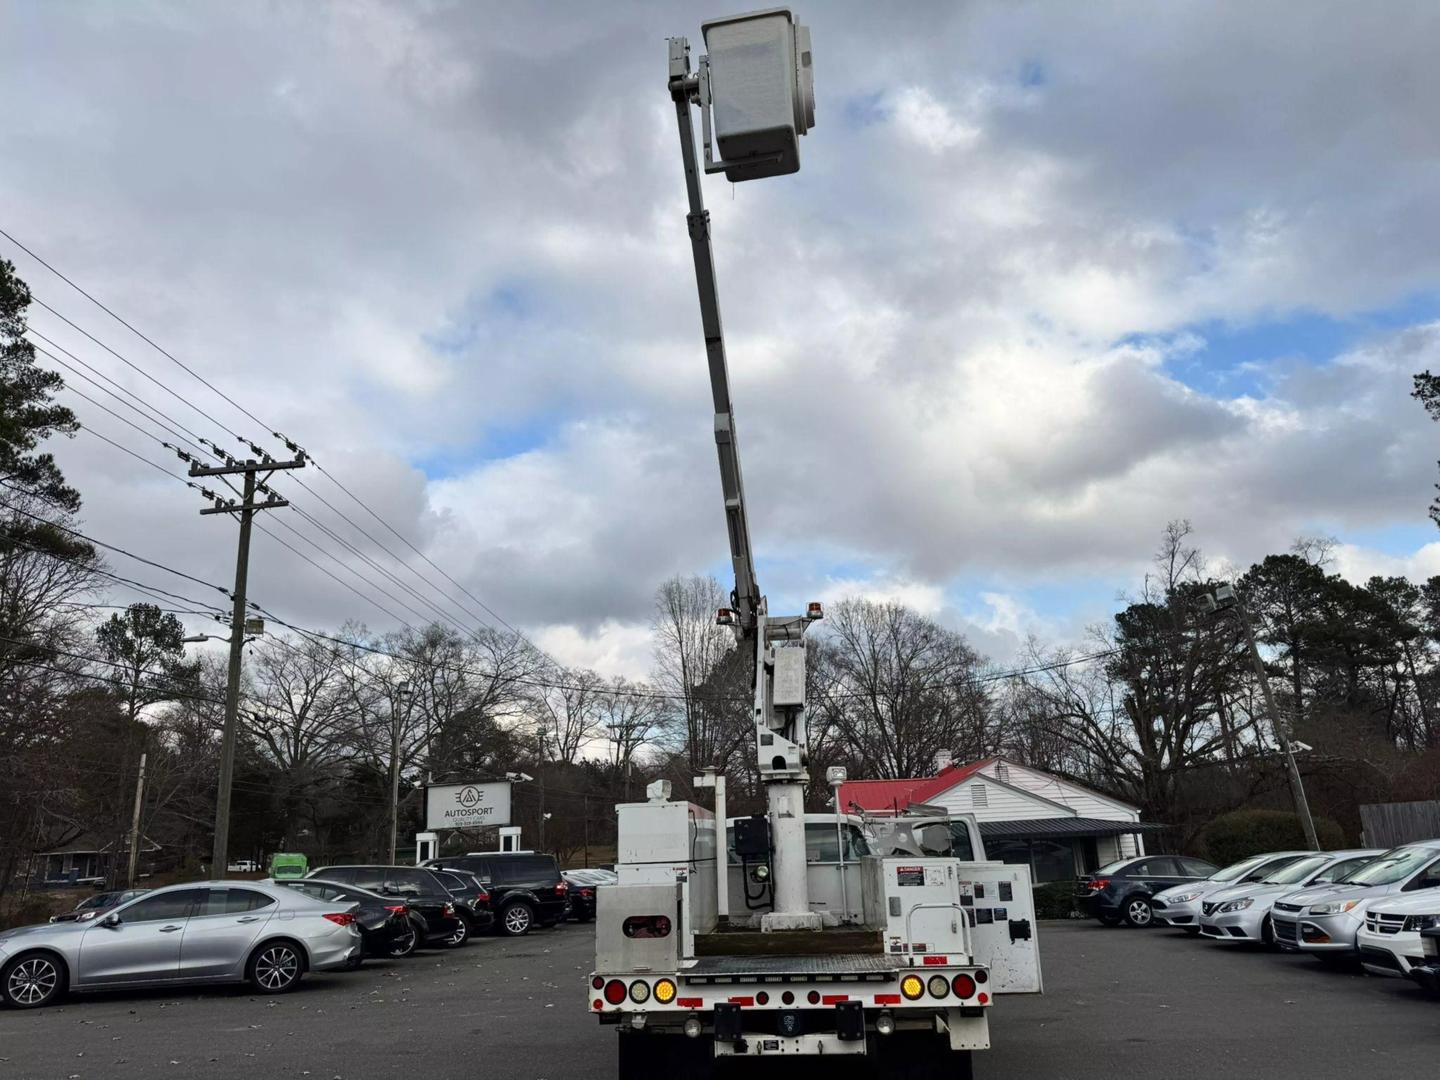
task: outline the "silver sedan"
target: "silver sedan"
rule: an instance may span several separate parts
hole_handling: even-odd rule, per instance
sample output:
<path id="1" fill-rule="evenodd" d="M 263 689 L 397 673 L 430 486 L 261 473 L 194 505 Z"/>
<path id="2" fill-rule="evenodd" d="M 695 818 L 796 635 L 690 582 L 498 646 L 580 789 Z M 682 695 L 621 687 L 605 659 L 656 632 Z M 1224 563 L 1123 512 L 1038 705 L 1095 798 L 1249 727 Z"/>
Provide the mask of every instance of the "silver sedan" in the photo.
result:
<path id="1" fill-rule="evenodd" d="M 259 993 L 280 993 L 292 989 L 306 971 L 352 967 L 360 960 L 361 940 L 351 904 L 322 902 L 289 889 L 260 883 L 215 881 L 154 889 L 92 920 L 25 927 L 0 934 L 0 1000 L 16 1008 L 34 1008 L 53 1003 L 65 993 L 187 983 L 250 982 Z"/>

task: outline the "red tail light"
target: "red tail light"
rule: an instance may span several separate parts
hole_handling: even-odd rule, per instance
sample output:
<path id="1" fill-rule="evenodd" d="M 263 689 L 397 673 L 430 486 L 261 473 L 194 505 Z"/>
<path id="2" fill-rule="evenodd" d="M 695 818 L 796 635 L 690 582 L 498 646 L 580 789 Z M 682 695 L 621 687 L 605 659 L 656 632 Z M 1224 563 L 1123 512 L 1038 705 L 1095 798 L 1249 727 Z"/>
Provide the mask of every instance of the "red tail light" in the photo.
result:
<path id="1" fill-rule="evenodd" d="M 489 893 L 481 891 L 476 897 L 476 903 L 488 903 L 490 899 Z"/>
<path id="2" fill-rule="evenodd" d="M 975 979 L 964 973 L 955 975 L 952 985 L 956 998 L 965 999 L 972 997 L 977 989 Z"/>
<path id="3" fill-rule="evenodd" d="M 394 914 L 399 914 L 403 915 L 408 913 L 408 907 L 405 905 L 386 905 L 385 910 L 386 910 Z"/>
<path id="4" fill-rule="evenodd" d="M 453 917 L 455 910 L 453 904 L 447 903 L 443 905 L 442 912 L 442 917 Z"/>
<path id="5" fill-rule="evenodd" d="M 588 888 L 581 888 L 580 892 L 581 898 L 589 899 L 593 897 L 594 893 L 592 889 Z"/>
<path id="6" fill-rule="evenodd" d="M 1108 887 L 1110 883 L 1110 879 L 1102 878 L 1091 879 L 1086 886 L 1092 891 L 1101 891 Z"/>
<path id="7" fill-rule="evenodd" d="M 340 926 L 351 926 L 355 921 L 355 917 L 352 913 L 346 912 L 341 913 L 325 913 L 323 917 L 328 920 Z"/>
<path id="8" fill-rule="evenodd" d="M 612 1005 L 622 1004 L 626 1000 L 627 992 L 625 984 L 619 980 L 611 980 L 606 985 L 604 991 L 605 1000 Z"/>
<path id="9" fill-rule="evenodd" d="M 555 889 L 556 895 L 564 895 L 568 890 L 569 886 L 567 882 L 562 881 L 556 885 Z"/>

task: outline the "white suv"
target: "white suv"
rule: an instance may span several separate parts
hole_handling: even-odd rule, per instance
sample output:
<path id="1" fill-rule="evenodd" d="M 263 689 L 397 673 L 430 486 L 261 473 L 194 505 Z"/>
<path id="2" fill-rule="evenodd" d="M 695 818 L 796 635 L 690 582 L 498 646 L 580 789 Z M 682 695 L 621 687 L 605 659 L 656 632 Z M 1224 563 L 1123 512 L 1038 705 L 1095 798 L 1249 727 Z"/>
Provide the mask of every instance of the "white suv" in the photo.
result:
<path id="1" fill-rule="evenodd" d="M 1357 942 L 1362 962 L 1367 971 L 1378 975 L 1407 976 L 1413 966 L 1427 962 L 1420 931 L 1440 925 L 1440 888 L 1431 888 L 1404 896 L 1376 898 L 1365 905 L 1364 922 L 1357 932 Z"/>

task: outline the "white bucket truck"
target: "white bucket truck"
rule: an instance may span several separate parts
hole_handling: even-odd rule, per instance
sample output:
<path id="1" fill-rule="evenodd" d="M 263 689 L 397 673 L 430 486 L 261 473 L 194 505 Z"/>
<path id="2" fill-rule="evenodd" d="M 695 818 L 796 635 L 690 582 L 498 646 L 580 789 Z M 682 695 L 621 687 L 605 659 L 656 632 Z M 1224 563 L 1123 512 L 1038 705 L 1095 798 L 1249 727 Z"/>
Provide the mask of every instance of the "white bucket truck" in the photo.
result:
<path id="1" fill-rule="evenodd" d="M 617 883 L 599 892 L 596 966 L 588 981 L 587 1007 L 605 1024 L 617 1026 L 622 1080 L 698 1080 L 725 1058 L 878 1054 L 891 1078 L 970 1077 L 972 1051 L 989 1047 L 988 1015 L 998 993 L 1041 991 L 1029 868 L 985 861 L 973 823 L 934 818 L 859 819 L 807 814 L 806 631 L 824 612 L 813 602 L 802 615 L 772 616 L 756 581 L 711 245 L 690 108 L 702 111 L 705 173 L 722 172 L 734 182 L 797 172 L 799 139 L 815 120 L 809 32 L 783 8 L 705 22 L 707 54 L 692 73 L 687 40 L 669 39 L 669 90 L 676 109 L 690 210 L 687 215 L 714 406 L 714 432 L 735 587 L 716 620 L 734 629 L 741 652 L 753 657 L 753 713 L 756 761 L 766 796 L 766 813 L 726 821 L 723 779 L 710 770 L 696 785 L 715 789 L 716 811 L 671 799 L 668 781 L 651 785 L 648 801 L 618 807 Z M 833 867 L 825 867 L 825 838 L 833 837 Z"/>

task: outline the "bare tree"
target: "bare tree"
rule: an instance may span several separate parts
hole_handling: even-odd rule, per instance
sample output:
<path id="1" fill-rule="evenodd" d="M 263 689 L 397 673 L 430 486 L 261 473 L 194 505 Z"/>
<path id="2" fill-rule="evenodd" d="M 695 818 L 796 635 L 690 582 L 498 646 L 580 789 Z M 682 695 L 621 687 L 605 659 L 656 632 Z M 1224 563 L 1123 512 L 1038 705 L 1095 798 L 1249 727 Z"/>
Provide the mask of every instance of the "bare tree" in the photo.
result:
<path id="1" fill-rule="evenodd" d="M 716 612 L 729 601 L 713 576 L 674 577 L 657 589 L 652 627 L 655 637 L 654 684 L 674 698 L 675 712 L 672 721 L 679 746 L 692 774 L 709 765 L 723 765 L 750 732 L 748 692 L 754 660 L 738 654 L 732 631 L 716 624 Z"/>
<path id="2" fill-rule="evenodd" d="M 540 739 L 540 753 L 550 759 L 570 764 L 575 763 L 584 748 L 600 736 L 604 720 L 605 680 L 593 670 L 556 668 L 553 673 L 554 684 L 538 687 L 531 697 L 533 713 Z"/>
<path id="3" fill-rule="evenodd" d="M 938 752 L 947 751 L 966 759 L 992 753 L 999 743 L 998 721 L 981 680 L 981 659 L 961 636 L 897 603 L 877 603 L 861 599 L 846 599 L 833 606 L 825 623 L 820 653 L 824 669 L 812 710 L 812 735 L 823 724 L 822 738 L 844 742 L 856 775 L 885 778 L 930 775 Z"/>

